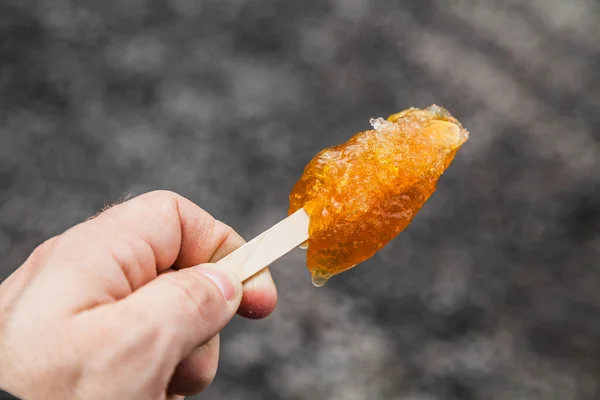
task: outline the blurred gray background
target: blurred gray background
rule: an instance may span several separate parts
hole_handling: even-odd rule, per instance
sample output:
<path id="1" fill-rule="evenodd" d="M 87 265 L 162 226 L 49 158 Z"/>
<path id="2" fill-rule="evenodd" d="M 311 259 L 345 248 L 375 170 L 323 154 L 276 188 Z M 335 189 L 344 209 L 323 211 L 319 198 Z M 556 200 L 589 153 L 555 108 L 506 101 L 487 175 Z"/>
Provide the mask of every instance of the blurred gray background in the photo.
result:
<path id="1" fill-rule="evenodd" d="M 237 319 L 224 331 L 219 377 L 201 399 L 372 400 L 551 400 L 598 399 L 600 391 L 600 5 L 597 0 L 407 0 L 262 0 L 2 0 L 0 10 L 0 279 L 9 275 L 40 242 L 82 220 L 121 196 L 159 189 L 176 190 L 250 238 L 286 216 L 288 194 L 307 162 L 322 148 L 342 142 L 368 126 L 368 119 L 435 102 L 449 109 L 471 131 L 471 137 L 441 181 L 438 190 L 406 231 L 369 261 L 316 289 L 311 285 L 302 250 L 290 254 L 271 268 L 281 295 L 275 314 L 260 323 Z"/>

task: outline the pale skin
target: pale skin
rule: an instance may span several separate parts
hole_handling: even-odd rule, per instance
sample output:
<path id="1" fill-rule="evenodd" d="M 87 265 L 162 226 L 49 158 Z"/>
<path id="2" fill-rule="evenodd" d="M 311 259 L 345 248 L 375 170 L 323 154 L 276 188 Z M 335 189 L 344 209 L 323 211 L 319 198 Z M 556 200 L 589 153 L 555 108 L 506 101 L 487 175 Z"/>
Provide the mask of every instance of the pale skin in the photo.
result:
<path id="1" fill-rule="evenodd" d="M 244 240 L 228 226 L 216 220 L 192 202 L 174 193 L 160 191 L 146 194 L 110 208 L 99 215 L 72 228 L 40 245 L 18 269 L 0 285 L 0 388 L 22 399 L 178 399 L 204 391 L 216 375 L 219 353 L 219 333 L 236 313 L 254 319 L 266 317 L 273 311 L 277 300 L 277 293 L 269 272 L 265 270 L 242 285 L 237 276 L 214 263 L 243 244 Z"/>

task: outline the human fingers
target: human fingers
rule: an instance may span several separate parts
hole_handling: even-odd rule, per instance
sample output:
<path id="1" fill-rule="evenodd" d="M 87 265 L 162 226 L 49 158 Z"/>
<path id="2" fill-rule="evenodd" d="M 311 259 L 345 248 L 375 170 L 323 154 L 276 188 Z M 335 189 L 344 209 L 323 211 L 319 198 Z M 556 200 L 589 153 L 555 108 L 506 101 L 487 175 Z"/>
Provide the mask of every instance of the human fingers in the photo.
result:
<path id="1" fill-rule="evenodd" d="M 21 292 L 30 280 L 35 276 L 47 255 L 51 250 L 56 237 L 47 240 L 36 248 L 19 268 L 16 270 L 0 284 L 0 314 L 2 314 Z"/>
<path id="2" fill-rule="evenodd" d="M 205 344 L 197 348 L 178 365 L 172 378 L 168 388 L 169 393 L 189 396 L 197 394 L 205 390 L 212 382 L 216 374 L 218 365 L 220 342 L 218 334 Z"/>
<path id="3" fill-rule="evenodd" d="M 215 263 L 244 244 L 245 240 L 230 227 L 218 220 L 213 225 L 203 230 L 198 230 L 198 237 L 182 241 L 182 250 L 175 264 L 176 268 L 185 268 L 207 262 Z M 171 381 L 171 389 L 176 393 L 189 395 L 203 391 L 213 379 L 218 361 L 218 339 L 214 345 L 212 340 L 195 350 L 180 363 L 175 372 Z M 269 270 L 265 269 L 245 282 L 243 286 L 243 296 L 237 313 L 245 318 L 260 319 L 266 317 L 274 310 L 277 300 L 277 291 Z M 197 243 L 220 243 L 214 251 L 198 247 Z M 167 270 L 170 274 L 173 270 Z"/>
<path id="4" fill-rule="evenodd" d="M 54 304 L 56 308 L 71 313 L 91 308 L 100 304 L 113 302 L 125 297 L 154 279 L 162 272 L 170 268 L 180 258 L 185 260 L 187 251 L 205 251 L 210 258 L 221 244 L 212 233 L 216 224 L 214 218 L 192 202 L 172 192 L 158 191 L 143 195 L 113 207 L 94 218 L 71 228 L 57 238 L 40 274 L 43 279 L 37 279 L 47 289 L 34 291 L 37 304 Z M 55 296 L 57 287 L 61 288 L 60 296 Z"/>
<path id="5" fill-rule="evenodd" d="M 266 317 L 271 314 L 276 305 L 278 296 L 277 291 L 269 270 L 267 267 L 244 283 L 244 291 L 238 314 L 244 317 L 254 319 L 261 319 Z M 213 230 L 213 235 L 220 244 L 208 260 L 201 258 L 203 253 L 197 253 L 198 257 L 193 258 L 194 251 L 188 251 L 184 254 L 193 255 L 189 258 L 184 260 L 180 258 L 181 263 L 185 266 L 195 265 L 199 263 L 209 262 L 214 263 L 220 260 L 246 243 L 242 237 L 229 226 L 219 221 L 216 221 Z"/>
<path id="6" fill-rule="evenodd" d="M 98 326 L 124 343 L 132 343 L 131 346 L 142 346 L 146 356 L 156 360 L 163 360 L 165 371 L 173 371 L 178 364 L 198 347 L 208 342 L 230 321 L 239 306 L 242 293 L 242 285 L 236 275 L 229 270 L 210 264 L 204 264 L 199 266 L 162 275 L 142 287 L 126 298 L 114 303 L 94 308 L 76 315 L 80 326 Z"/>
<path id="7" fill-rule="evenodd" d="M 251 319 L 263 319 L 270 315 L 274 311 L 278 299 L 278 295 L 275 284 L 273 282 L 269 269 L 265 269 L 260 272 L 244 283 L 243 288 L 243 295 L 241 303 L 237 313 L 243 317 Z"/>

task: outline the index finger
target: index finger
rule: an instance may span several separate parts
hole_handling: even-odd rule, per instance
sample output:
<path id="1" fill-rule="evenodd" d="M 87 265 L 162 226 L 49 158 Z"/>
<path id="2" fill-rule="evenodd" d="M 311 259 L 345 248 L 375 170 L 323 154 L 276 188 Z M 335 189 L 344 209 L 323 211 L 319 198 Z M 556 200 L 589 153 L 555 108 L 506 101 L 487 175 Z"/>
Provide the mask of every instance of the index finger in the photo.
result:
<path id="1" fill-rule="evenodd" d="M 157 191 L 142 195 L 108 209 L 97 217 L 73 227 L 58 238 L 42 272 L 47 274 L 46 278 L 59 282 L 64 293 L 79 294 L 78 298 L 87 300 L 78 306 L 79 310 L 91 307 L 100 303 L 119 300 L 155 278 L 160 273 L 172 267 L 182 268 L 205 263 L 227 251 L 231 251 L 244 241 L 230 227 L 216 220 L 212 216 L 192 202 L 177 194 L 166 191 Z M 255 290 L 243 293 L 247 297 L 242 304 L 271 303 L 273 308 L 276 300 L 276 291 L 270 276 L 267 284 L 262 284 L 259 291 Z M 246 286 L 254 285 L 250 281 Z"/>
<path id="2" fill-rule="evenodd" d="M 215 263 L 247 242 L 230 227 L 218 220 L 214 220 L 214 224 L 208 229 L 197 229 L 198 237 L 187 236 L 182 239 L 181 250 L 175 264 L 175 268 L 187 268 L 207 262 Z M 266 268 L 243 283 L 243 295 L 238 314 L 244 317 L 254 319 L 262 319 L 271 314 L 276 305 L 278 296 L 277 291 L 269 270 Z M 199 242 L 218 242 L 219 246 L 209 249 L 197 246 Z"/>

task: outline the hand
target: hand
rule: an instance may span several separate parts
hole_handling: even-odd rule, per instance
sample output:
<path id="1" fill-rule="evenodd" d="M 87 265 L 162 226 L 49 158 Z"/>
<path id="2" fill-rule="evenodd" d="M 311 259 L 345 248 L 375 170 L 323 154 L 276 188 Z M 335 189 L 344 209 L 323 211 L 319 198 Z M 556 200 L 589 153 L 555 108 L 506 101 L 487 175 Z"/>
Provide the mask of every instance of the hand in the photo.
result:
<path id="1" fill-rule="evenodd" d="M 25 399 L 173 399 L 180 395 L 192 395 L 204 390 L 211 382 L 216 372 L 219 352 L 219 332 L 236 313 L 253 318 L 264 318 L 274 309 L 277 298 L 275 287 L 267 269 L 243 285 L 232 272 L 211 264 L 243 244 L 243 239 L 230 228 L 212 217 L 190 201 L 170 192 L 152 192 L 118 205 L 46 242 L 37 248 L 19 269 L 0 285 L 0 388 Z"/>

